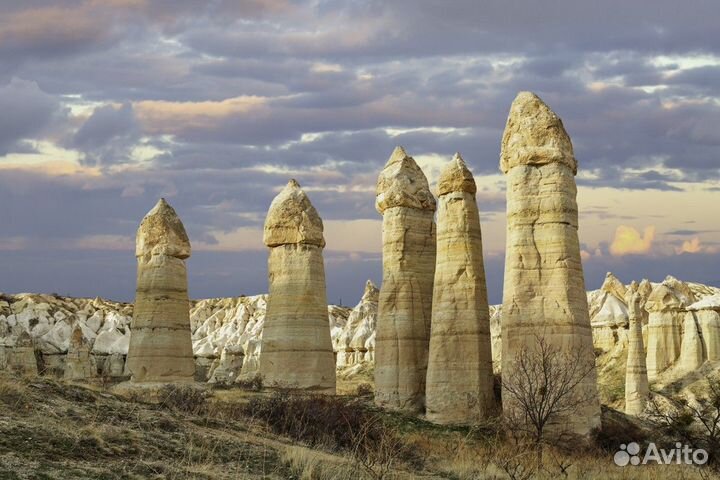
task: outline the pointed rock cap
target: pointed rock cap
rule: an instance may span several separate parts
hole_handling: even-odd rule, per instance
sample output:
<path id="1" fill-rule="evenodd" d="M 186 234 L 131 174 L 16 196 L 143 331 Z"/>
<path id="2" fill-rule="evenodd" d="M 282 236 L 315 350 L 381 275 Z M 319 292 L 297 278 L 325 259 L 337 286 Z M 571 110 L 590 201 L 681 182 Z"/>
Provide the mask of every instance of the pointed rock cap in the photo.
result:
<path id="1" fill-rule="evenodd" d="M 173 208 L 162 197 L 153 208 L 145 215 L 136 234 L 136 256 L 153 255 L 165 255 L 181 259 L 185 259 L 191 256 L 191 246 L 183 224 Z"/>
<path id="2" fill-rule="evenodd" d="M 519 165 L 541 165 L 556 162 L 565 163 L 575 175 L 577 171 L 577 163 L 574 156 L 571 140 L 565 130 L 561 120 L 538 96 L 530 92 L 520 92 L 512 103 L 502 140 L 500 159 L 500 168 L 505 174 L 512 168 Z"/>
<path id="3" fill-rule="evenodd" d="M 436 207 L 435 199 L 430 190 L 427 179 L 422 171 L 413 158 L 407 155 L 404 149 L 398 145 L 394 150 L 384 168 L 379 175 L 376 187 L 376 210 L 382 214 L 386 209 L 394 207 L 405 207 L 433 211 Z"/>
<path id="4" fill-rule="evenodd" d="M 640 293 L 636 291 L 628 295 L 628 316 L 630 320 L 642 320 L 643 315 L 642 310 L 642 298 Z"/>
<path id="5" fill-rule="evenodd" d="M 607 293 L 613 294 L 617 299 L 624 300 L 627 293 L 627 288 L 612 272 L 607 272 L 606 277 L 602 286 L 601 285 L 601 290 Z"/>
<path id="6" fill-rule="evenodd" d="M 367 280 L 364 292 L 361 301 L 372 301 L 377 302 L 379 297 L 379 290 L 371 280 Z"/>
<path id="7" fill-rule="evenodd" d="M 467 192 L 472 194 L 476 193 L 477 189 L 473 175 L 467 167 L 460 153 L 455 153 L 451 161 L 445 166 L 440 175 L 438 183 L 438 196 L 453 192 Z"/>
<path id="8" fill-rule="evenodd" d="M 76 322 L 72 330 L 69 347 L 69 351 L 75 351 L 81 348 L 89 346 L 85 336 L 80 323 Z"/>
<path id="9" fill-rule="evenodd" d="M 678 297 L 673 289 L 662 283 L 655 286 L 646 301 L 645 308 L 651 312 L 656 312 L 675 311 L 680 310 L 683 306 L 682 300 Z"/>
<path id="10" fill-rule="evenodd" d="M 295 179 L 291 179 L 286 186 L 273 200 L 269 208 L 264 227 L 263 241 L 269 248 L 287 244 L 309 244 L 324 247 L 325 243 L 323 235 L 323 224 L 321 218 L 305 193 Z"/>
<path id="11" fill-rule="evenodd" d="M 668 275 L 663 281 L 662 283 L 672 289 L 676 295 L 684 305 L 689 305 L 694 303 L 695 299 L 694 295 L 691 289 L 688 284 L 679 280 L 671 275 Z"/>

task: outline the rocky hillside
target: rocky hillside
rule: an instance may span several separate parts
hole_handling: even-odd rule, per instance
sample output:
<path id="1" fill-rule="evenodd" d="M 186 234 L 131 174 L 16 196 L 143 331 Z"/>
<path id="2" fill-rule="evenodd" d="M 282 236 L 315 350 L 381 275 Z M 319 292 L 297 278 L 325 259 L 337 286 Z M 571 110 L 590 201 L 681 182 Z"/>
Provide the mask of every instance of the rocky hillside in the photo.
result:
<path id="1" fill-rule="evenodd" d="M 73 379 L 88 377 L 124 377 L 124 361 L 128 349 L 133 305 L 98 298 L 88 299 L 36 294 L 0 295 L 0 368 L 33 372 L 39 370 L 51 375 Z M 644 333 L 648 357 L 654 356 L 653 365 L 659 365 L 662 373 L 657 381 L 676 378 L 699 361 L 714 361 L 720 354 L 720 319 L 714 324 L 712 318 L 702 312 L 720 312 L 720 289 L 667 277 L 662 283 L 641 282 L 632 287 L 642 293 L 646 309 L 669 315 L 669 326 L 656 329 L 647 325 L 652 311 L 645 320 Z M 266 295 L 244 297 L 207 299 L 190 302 L 193 345 L 197 367 L 197 380 L 229 382 L 239 377 L 252 377 L 257 371 L 266 306 Z M 628 286 L 609 273 L 602 287 L 588 293 L 594 343 L 599 355 L 600 374 L 608 378 L 608 404 L 618 399 L 619 378 L 623 372 L 627 341 L 628 313 L 627 306 Z M 338 368 L 344 376 L 371 369 L 373 362 L 378 289 L 368 280 L 361 301 L 353 308 L 328 306 L 328 317 Z M 491 306 L 491 322 L 493 358 L 497 369 L 501 355 L 500 328 L 501 306 Z M 673 345 L 661 343 L 668 335 Z M 687 360 L 694 351 L 694 363 Z"/>

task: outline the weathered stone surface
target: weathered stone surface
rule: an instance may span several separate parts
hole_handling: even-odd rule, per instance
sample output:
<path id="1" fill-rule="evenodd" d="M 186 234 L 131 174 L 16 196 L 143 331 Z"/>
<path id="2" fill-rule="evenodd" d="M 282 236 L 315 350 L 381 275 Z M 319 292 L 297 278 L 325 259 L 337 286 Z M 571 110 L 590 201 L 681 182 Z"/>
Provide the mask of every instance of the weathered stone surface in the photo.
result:
<path id="1" fill-rule="evenodd" d="M 430 421 L 443 424 L 470 424 L 489 416 L 494 406 L 489 310 L 482 250 L 482 240 L 478 209 L 475 196 L 475 181 L 460 155 L 456 154 L 440 175 L 437 220 L 437 249 L 432 306 L 432 320 L 426 388 L 426 416 Z"/>
<path id="2" fill-rule="evenodd" d="M 136 248 L 138 267 L 136 297 L 128 350 L 127 367 L 134 382 L 168 382 L 193 380 L 195 367 L 193 355 L 190 329 L 186 266 L 184 260 L 191 255 L 190 243 L 182 223 L 172 207 L 163 198 L 145 217 L 137 231 Z"/>
<path id="3" fill-rule="evenodd" d="M 91 348 L 83 333 L 83 329 L 79 323 L 76 323 L 72 331 L 70 342 L 64 366 L 64 380 L 86 380 L 97 376 L 97 368 L 94 356 L 90 354 Z"/>
<path id="4" fill-rule="evenodd" d="M 697 301 L 689 306 L 687 310 L 695 312 L 698 324 L 699 324 L 707 360 L 712 361 L 720 360 L 720 294 L 716 294 L 708 296 Z"/>
<path id="5" fill-rule="evenodd" d="M 309 199 L 300 187 L 296 180 L 291 179 L 286 187 L 274 198 L 269 209 L 264 228 L 264 243 L 269 247 L 293 244 L 306 244 L 324 247 L 323 226 L 322 221 Z"/>
<path id="6" fill-rule="evenodd" d="M 628 351 L 626 368 L 625 389 L 625 413 L 632 415 L 639 415 L 644 411 L 649 395 L 649 387 L 642 333 L 642 325 L 643 315 L 641 294 L 636 291 L 631 294 L 628 305 L 629 317 Z"/>
<path id="7" fill-rule="evenodd" d="M 295 181 L 291 180 L 286 187 L 272 202 L 265 223 L 265 241 L 270 250 L 268 262 L 269 282 L 269 296 L 262 340 L 262 352 L 260 356 L 260 372 L 266 385 L 287 388 L 317 390 L 335 394 L 335 364 L 330 332 L 322 251 L 324 244 L 322 221 L 307 197 Z"/>
<path id="8" fill-rule="evenodd" d="M 680 354 L 682 324 L 684 315 L 683 303 L 674 290 L 664 283 L 657 285 L 648 297 L 645 307 L 649 313 L 647 359 L 647 368 L 650 381 L 654 380 L 658 374 L 674 363 Z"/>
<path id="9" fill-rule="evenodd" d="M 694 312 L 689 311 L 684 314 L 683 332 L 680 355 L 677 361 L 677 368 L 682 371 L 691 372 L 697 369 L 703 364 L 705 356 L 703 342 L 699 330 L 699 326 Z"/>
<path id="10" fill-rule="evenodd" d="M 218 364 L 211 373 L 208 382 L 211 383 L 230 383 L 234 381 L 241 372 L 244 354 L 242 347 L 238 346 L 227 346 L 222 351 Z"/>
<path id="11" fill-rule="evenodd" d="M 33 376 L 38 374 L 37 361 L 35 353 L 35 348 L 33 340 L 31 336 L 26 330 L 22 330 L 16 340 L 15 345 L 10 348 L 6 349 L 6 361 L 7 369 L 13 372 L 25 375 Z"/>
<path id="12" fill-rule="evenodd" d="M 571 142 L 558 116 L 534 94 L 522 91 L 512 104 L 502 141 L 500 167 L 507 176 L 507 240 L 502 318 L 502 376 L 512 376 L 515 360 L 522 349 L 537 343 L 537 336 L 543 337 L 549 345 L 565 352 L 581 352 L 592 371 L 579 386 L 578 396 L 591 398 L 568 419 L 566 427 L 577 434 L 586 435 L 600 423 L 600 408 L 597 391 L 591 328 L 577 233 L 578 218 L 574 175 L 577 167 Z M 513 412 L 514 405 L 503 398 L 505 412 Z"/>
<path id="13" fill-rule="evenodd" d="M 362 298 L 349 314 L 346 323 L 342 329 L 334 338 L 333 344 L 336 355 L 336 364 L 338 368 L 345 368 L 364 363 L 372 364 L 374 360 L 375 336 L 379 294 L 379 289 L 368 279 Z"/>
<path id="14" fill-rule="evenodd" d="M 412 157 L 408 156 L 401 147 L 397 146 L 378 178 L 376 208 L 383 216 L 383 282 L 380 290 L 375 348 L 375 401 L 378 406 L 411 412 L 423 411 L 425 400 L 425 387 L 431 318 L 431 309 L 436 247 L 434 213 L 436 204 L 424 175 Z"/>

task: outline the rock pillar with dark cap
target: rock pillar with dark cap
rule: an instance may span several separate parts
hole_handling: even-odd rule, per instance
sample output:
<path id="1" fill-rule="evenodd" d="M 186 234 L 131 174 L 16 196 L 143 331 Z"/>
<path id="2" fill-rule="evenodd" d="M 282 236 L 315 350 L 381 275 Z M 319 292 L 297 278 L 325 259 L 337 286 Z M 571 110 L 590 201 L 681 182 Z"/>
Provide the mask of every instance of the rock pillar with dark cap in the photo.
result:
<path id="1" fill-rule="evenodd" d="M 580 370 L 590 371 L 576 389 L 577 397 L 585 399 L 567 419 L 558 419 L 565 429 L 584 436 L 600 424 L 600 406 L 597 390 L 591 327 L 578 238 L 578 214 L 575 178 L 577 164 L 570 139 L 560 119 L 539 97 L 529 92 L 520 92 L 512 104 L 502 140 L 500 166 L 507 178 L 507 237 L 502 318 L 502 375 L 512 377 L 518 355 L 523 349 L 538 345 L 538 338 L 543 338 L 546 345 L 560 351 L 580 355 L 586 363 Z M 515 406 L 503 397 L 503 409 L 509 413 Z"/>
<path id="2" fill-rule="evenodd" d="M 426 391 L 426 416 L 430 421 L 443 424 L 470 424 L 487 417 L 491 413 L 494 403 L 492 362 L 488 298 L 483 258 L 481 228 L 475 195 L 476 185 L 473 176 L 457 153 L 442 172 L 438 184 L 437 234 L 437 250 L 432 307 L 432 321 Z"/>
<path id="3" fill-rule="evenodd" d="M 396 147 L 378 178 L 376 190 L 376 210 L 383 215 L 382 239 L 383 245 L 383 282 L 380 290 L 375 348 L 375 401 L 378 406 L 415 413 L 423 411 L 425 401 L 425 386 L 428 356 L 436 244 L 434 214 L 436 203 L 425 176 L 415 161 L 400 147 Z"/>
<path id="4" fill-rule="evenodd" d="M 191 246 L 183 224 L 174 210 L 164 199 L 160 199 L 153 209 L 142 220 L 136 236 L 136 254 L 138 265 L 136 295 L 127 364 L 133 382 L 162 382 L 193 381 L 195 369 L 192 346 L 189 313 L 189 303 L 187 287 L 187 274 L 185 260 L 191 256 Z"/>
<path id="5" fill-rule="evenodd" d="M 268 270 L 269 274 L 269 292 L 260 359 L 260 371 L 265 385 L 274 387 L 311 390 L 334 394 L 336 385 L 335 366 L 328 315 L 324 266 L 322 252 L 325 245 L 322 220 L 306 195 L 295 180 L 291 180 L 271 203 L 264 226 L 264 242 L 269 248 Z"/>

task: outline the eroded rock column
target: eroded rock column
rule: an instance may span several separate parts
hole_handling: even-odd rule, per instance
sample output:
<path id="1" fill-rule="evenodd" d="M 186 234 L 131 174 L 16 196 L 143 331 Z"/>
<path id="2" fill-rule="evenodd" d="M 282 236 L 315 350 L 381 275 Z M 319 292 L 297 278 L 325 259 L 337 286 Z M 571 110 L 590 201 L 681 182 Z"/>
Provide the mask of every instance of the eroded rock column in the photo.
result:
<path id="1" fill-rule="evenodd" d="M 645 308 L 649 313 L 648 329 L 647 366 L 649 379 L 653 381 L 658 375 L 676 361 L 680 354 L 682 339 L 682 328 L 684 313 L 682 300 L 673 289 L 663 283 L 656 286 L 648 297 Z"/>
<path id="2" fill-rule="evenodd" d="M 529 92 L 520 92 L 512 104 L 502 140 L 500 167 L 507 177 L 507 240 L 502 318 L 502 378 L 511 378 L 514 373 L 514 364 L 523 348 L 532 348 L 541 336 L 547 344 L 565 353 L 578 352 L 587 363 L 588 374 L 577 389 L 579 398 L 587 399 L 567 420 L 564 427 L 579 435 L 586 435 L 600 423 L 600 405 L 598 401 L 591 329 L 579 247 L 575 176 L 577 167 L 571 142 L 559 117 L 535 95 Z M 506 413 L 513 413 L 515 406 L 503 395 L 503 407 Z"/>
<path id="3" fill-rule="evenodd" d="M 432 319 L 426 389 L 426 417 L 431 421 L 443 424 L 469 424 L 488 416 L 494 404 L 489 311 L 482 248 L 482 240 L 478 209 L 475 196 L 476 186 L 474 179 L 460 155 L 456 154 L 440 175 L 438 187 L 437 236 L 437 249 L 432 306 Z"/>
<path id="4" fill-rule="evenodd" d="M 376 191 L 376 208 L 383 216 L 383 282 L 380 290 L 375 347 L 375 401 L 378 406 L 417 413 L 423 410 L 425 401 L 425 388 L 431 319 L 431 309 L 436 247 L 434 213 L 436 205 L 425 176 L 412 157 L 408 156 L 401 147 L 396 147 L 379 176 Z"/>
<path id="5" fill-rule="evenodd" d="M 642 332 L 643 311 L 641 294 L 636 291 L 629 296 L 628 307 L 629 324 L 628 343 L 628 354 L 626 367 L 625 390 L 625 413 L 632 415 L 639 415 L 644 411 L 649 395 L 649 388 Z"/>
<path id="6" fill-rule="evenodd" d="M 132 376 L 132 382 L 162 382 L 193 381 L 195 366 L 192 349 L 185 259 L 191 256 L 191 246 L 183 225 L 175 211 L 164 199 L 160 199 L 153 209 L 142 220 L 136 236 L 136 254 L 138 265 L 136 296 L 127 361 L 127 369 Z"/>
<path id="7" fill-rule="evenodd" d="M 262 351 L 260 357 L 260 370 L 265 386 L 317 390 L 329 393 L 335 393 L 335 364 L 328 318 L 325 278 L 322 250 L 325 245 L 322 220 L 306 195 L 295 180 L 291 180 L 288 184 L 272 202 L 264 225 L 264 241 L 270 250 L 268 262 L 269 280 L 269 295 L 262 339 Z"/>

